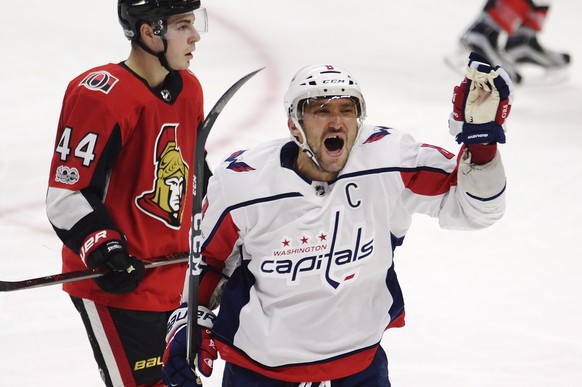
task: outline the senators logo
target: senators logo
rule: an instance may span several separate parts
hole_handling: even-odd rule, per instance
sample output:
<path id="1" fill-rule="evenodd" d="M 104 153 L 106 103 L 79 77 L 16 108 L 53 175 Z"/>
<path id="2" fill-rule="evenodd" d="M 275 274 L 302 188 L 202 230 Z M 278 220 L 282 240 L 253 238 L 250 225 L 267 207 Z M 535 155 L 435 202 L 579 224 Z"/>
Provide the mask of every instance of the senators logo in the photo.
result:
<path id="1" fill-rule="evenodd" d="M 184 161 L 176 141 L 176 130 L 179 124 L 166 124 L 163 127 L 158 138 L 156 146 L 156 156 L 155 160 L 156 170 L 153 186 L 151 191 L 144 192 L 141 196 L 136 199 L 136 203 L 139 209 L 145 213 L 165 223 L 171 228 L 175 229 L 179 228 L 183 219 L 189 172 L 188 166 Z"/>
<path id="2" fill-rule="evenodd" d="M 80 82 L 79 86 L 83 86 L 90 90 L 95 91 L 99 91 L 107 94 L 111 91 L 114 86 L 118 81 L 118 79 L 109 73 L 105 71 L 100 71 L 96 72 L 93 72 L 89 74 Z"/>

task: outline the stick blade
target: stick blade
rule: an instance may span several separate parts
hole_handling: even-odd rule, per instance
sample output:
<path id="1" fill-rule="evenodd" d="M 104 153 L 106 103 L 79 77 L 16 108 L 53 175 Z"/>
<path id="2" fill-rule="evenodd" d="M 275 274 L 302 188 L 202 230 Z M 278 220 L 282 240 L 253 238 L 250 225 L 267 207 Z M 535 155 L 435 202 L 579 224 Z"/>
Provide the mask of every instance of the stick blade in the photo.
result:
<path id="1" fill-rule="evenodd" d="M 199 136 L 207 136 L 211 128 L 216 120 L 218 116 L 222 111 L 226 105 L 235 94 L 244 84 L 258 73 L 266 67 L 262 67 L 249 73 L 241 78 L 230 87 L 219 99 L 215 104 L 210 111 L 207 116 L 201 124 L 198 130 Z"/>

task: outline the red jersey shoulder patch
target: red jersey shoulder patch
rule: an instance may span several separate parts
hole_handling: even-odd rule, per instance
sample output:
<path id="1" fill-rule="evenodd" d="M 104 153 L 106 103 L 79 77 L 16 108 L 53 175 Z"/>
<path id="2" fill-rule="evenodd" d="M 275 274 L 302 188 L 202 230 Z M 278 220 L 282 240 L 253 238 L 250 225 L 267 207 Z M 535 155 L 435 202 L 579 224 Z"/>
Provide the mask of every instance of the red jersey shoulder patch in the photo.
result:
<path id="1" fill-rule="evenodd" d="M 100 71 L 92 72 L 87 75 L 79 84 L 79 86 L 83 86 L 92 91 L 99 91 L 108 94 L 119 80 L 108 72 L 103 70 Z"/>

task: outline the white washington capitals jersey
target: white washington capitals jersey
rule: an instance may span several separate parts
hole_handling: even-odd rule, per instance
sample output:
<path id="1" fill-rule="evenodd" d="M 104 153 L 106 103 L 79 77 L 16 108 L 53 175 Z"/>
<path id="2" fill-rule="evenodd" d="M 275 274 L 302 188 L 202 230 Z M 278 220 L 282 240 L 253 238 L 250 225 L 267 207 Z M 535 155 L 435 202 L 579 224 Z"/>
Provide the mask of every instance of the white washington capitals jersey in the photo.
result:
<path id="1" fill-rule="evenodd" d="M 345 167 L 334 182 L 307 181 L 291 169 L 299 148 L 291 141 L 277 140 L 249 150 L 236 152 L 219 165 L 209 183 L 202 228 L 204 238 L 203 255 L 211 270 L 204 270 L 200 291 L 202 303 L 209 303 L 216 282 L 216 271 L 231 276 L 223 292 L 213 331 L 223 359 L 281 380 L 295 381 L 336 379 L 362 370 L 370 363 L 386 328 L 404 325 L 404 303 L 393 265 L 393 250 L 402 243 L 415 212 L 438 218 L 442 228 L 477 229 L 491 225 L 503 215 L 505 203 L 505 175 L 499 154 L 488 164 L 477 166 L 469 164 L 470 154 L 465 150 L 459 158 L 444 149 L 414 141 L 411 136 L 391 128 L 363 126 Z"/>

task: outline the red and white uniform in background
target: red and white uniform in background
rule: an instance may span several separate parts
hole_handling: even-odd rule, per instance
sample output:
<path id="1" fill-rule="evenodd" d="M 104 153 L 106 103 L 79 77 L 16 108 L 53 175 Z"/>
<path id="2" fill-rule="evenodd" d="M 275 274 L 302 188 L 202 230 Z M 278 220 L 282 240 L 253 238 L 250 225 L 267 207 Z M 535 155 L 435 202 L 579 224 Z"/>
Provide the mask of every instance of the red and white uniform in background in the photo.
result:
<path id="1" fill-rule="evenodd" d="M 222 273 L 230 277 L 223 293 L 213 331 L 222 359 L 279 380 L 327 380 L 340 378 L 361 371 L 369 365 L 387 328 L 404 326 L 404 304 L 394 267 L 393 252 L 403 241 L 415 212 L 437 218 L 444 229 L 479 229 L 491 225 L 503 215 L 505 206 L 505 173 L 499 153 L 486 165 L 470 165 L 470 153 L 463 149 L 459 157 L 441 148 L 417 142 L 409 135 L 390 128 L 363 125 L 345 167 L 334 182 L 306 181 L 292 169 L 298 150 L 298 146 L 287 140 L 280 140 L 231 155 L 215 170 L 208 187 L 202 229 L 205 240 L 202 248 L 204 260 L 212 269 L 203 271 L 200 288 L 200 304 L 214 306 L 213 295 Z"/>
<path id="2" fill-rule="evenodd" d="M 197 126 L 203 119 L 203 99 L 201 87 L 196 77 L 188 71 L 180 71 L 169 77 L 159 91 L 150 89 L 146 82 L 122 64 L 109 64 L 89 70 L 70 82 L 65 94 L 51 167 L 47 197 L 47 212 L 49 219 L 63 243 L 63 272 L 84 269 L 85 265 L 77 253 L 86 237 L 98 230 L 113 229 L 126 236 L 129 253 L 139 259 L 189 251 L 189 234 L 191 221 L 193 161 Z M 64 284 L 64 290 L 74 296 L 91 300 L 105 305 L 135 310 L 166 311 L 176 308 L 179 304 L 185 264 L 164 266 L 146 271 L 145 277 L 136 290 L 127 294 L 117 295 L 104 292 L 92 280 Z"/>
<path id="3" fill-rule="evenodd" d="M 547 1 L 523 0 L 489 0 L 485 7 L 485 10 L 499 26 L 505 30 L 511 36 L 520 25 L 524 25 L 537 31 L 541 31 L 551 3 Z"/>

